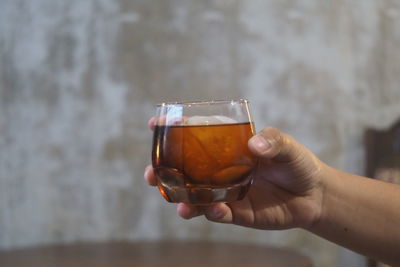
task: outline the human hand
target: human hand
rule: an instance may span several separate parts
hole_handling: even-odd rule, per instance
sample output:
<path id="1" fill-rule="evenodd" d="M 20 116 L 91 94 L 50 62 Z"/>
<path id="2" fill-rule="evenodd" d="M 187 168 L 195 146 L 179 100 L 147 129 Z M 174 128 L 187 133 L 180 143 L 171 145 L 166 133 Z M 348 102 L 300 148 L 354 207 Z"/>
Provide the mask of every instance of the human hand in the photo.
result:
<path id="1" fill-rule="evenodd" d="M 316 158 L 313 154 L 287 134 L 273 128 L 266 128 L 250 139 L 248 143 L 250 151 L 258 158 L 258 164 L 254 173 L 254 179 L 249 191 L 243 200 L 227 203 L 218 203 L 205 206 L 198 206 L 182 203 L 177 204 L 177 214 L 183 218 L 188 219 L 197 216 L 204 215 L 210 221 L 233 224 L 260 229 L 284 229 L 296 227 L 307 227 L 316 222 L 321 215 L 323 194 L 322 179 L 325 165 Z M 148 166 L 145 171 L 145 180 L 154 187 L 157 183 L 152 166 Z M 154 120 L 150 119 L 149 124 L 150 128 L 154 129 Z"/>

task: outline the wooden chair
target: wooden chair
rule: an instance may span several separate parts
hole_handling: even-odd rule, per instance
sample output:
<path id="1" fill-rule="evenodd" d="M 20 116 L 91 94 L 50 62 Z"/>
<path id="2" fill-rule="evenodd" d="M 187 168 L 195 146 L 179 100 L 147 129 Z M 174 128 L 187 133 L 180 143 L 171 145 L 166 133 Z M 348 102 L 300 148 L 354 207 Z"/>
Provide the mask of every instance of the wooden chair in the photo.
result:
<path id="1" fill-rule="evenodd" d="M 369 129 L 365 131 L 366 159 L 366 176 L 388 182 L 400 184 L 400 119 L 392 126 L 385 130 L 379 130 Z M 388 265 L 386 265 L 369 259 L 369 267 L 383 267 Z"/>

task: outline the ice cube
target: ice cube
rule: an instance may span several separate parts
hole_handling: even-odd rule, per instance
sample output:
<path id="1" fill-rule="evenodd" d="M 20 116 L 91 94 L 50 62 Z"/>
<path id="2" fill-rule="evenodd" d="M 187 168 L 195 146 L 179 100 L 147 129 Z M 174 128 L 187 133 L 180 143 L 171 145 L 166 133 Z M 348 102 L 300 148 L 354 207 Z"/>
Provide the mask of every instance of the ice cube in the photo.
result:
<path id="1" fill-rule="evenodd" d="M 212 117 L 214 117 L 214 118 L 219 120 L 221 122 L 219 123 L 226 124 L 232 124 L 237 123 L 237 121 L 229 117 L 217 115 Z"/>
<path id="2" fill-rule="evenodd" d="M 217 119 L 215 119 L 211 116 L 191 116 L 193 117 L 189 117 L 185 122 L 186 125 L 203 125 L 218 124 L 219 122 L 219 120 Z"/>
<path id="3" fill-rule="evenodd" d="M 231 118 L 224 116 L 216 115 L 214 116 L 194 116 L 190 117 L 186 120 L 184 124 L 187 125 L 210 125 L 227 124 L 231 124 L 236 123 L 238 122 Z"/>

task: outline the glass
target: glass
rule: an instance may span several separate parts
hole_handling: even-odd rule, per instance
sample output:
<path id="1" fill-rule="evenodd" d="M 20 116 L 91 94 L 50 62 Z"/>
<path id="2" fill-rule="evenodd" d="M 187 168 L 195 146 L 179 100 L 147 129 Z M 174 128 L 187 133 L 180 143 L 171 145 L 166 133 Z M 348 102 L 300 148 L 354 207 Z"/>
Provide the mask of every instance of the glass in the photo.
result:
<path id="1" fill-rule="evenodd" d="M 190 102 L 180 103 L 163 103 L 158 105 L 153 139 L 152 162 L 157 180 L 157 185 L 164 198 L 170 202 L 184 202 L 198 205 L 219 202 L 230 202 L 242 199 L 247 192 L 252 181 L 251 174 L 257 161 L 248 148 L 247 142 L 254 134 L 254 124 L 249 113 L 249 104 L 247 100 L 227 101 Z"/>

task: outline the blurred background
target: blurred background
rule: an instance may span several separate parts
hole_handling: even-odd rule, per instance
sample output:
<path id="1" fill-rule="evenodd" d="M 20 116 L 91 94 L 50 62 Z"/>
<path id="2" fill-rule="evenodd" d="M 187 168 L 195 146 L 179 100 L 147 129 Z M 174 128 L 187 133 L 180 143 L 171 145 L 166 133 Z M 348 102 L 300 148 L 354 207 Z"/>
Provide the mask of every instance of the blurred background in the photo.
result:
<path id="1" fill-rule="evenodd" d="M 175 205 L 165 202 L 156 189 L 146 185 L 142 177 L 145 166 L 150 163 L 152 137 L 146 121 L 154 114 L 155 104 L 161 101 L 172 101 L 245 98 L 250 100 L 257 131 L 268 125 L 282 129 L 310 148 L 317 156 L 330 165 L 352 173 L 365 174 L 363 132 L 367 127 L 386 128 L 400 116 L 400 1 L 391 0 L 330 1 L 307 0 L 298 1 L 270 0 L 153 0 L 0 0 L 0 249 L 86 241 L 123 240 L 220 240 L 236 242 L 252 242 L 293 248 L 312 258 L 316 266 L 365 266 L 365 258 L 299 229 L 284 231 L 263 231 L 210 223 L 203 218 L 184 221 L 175 214 Z"/>

